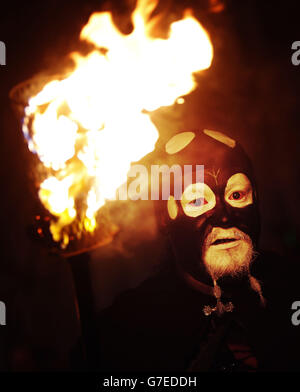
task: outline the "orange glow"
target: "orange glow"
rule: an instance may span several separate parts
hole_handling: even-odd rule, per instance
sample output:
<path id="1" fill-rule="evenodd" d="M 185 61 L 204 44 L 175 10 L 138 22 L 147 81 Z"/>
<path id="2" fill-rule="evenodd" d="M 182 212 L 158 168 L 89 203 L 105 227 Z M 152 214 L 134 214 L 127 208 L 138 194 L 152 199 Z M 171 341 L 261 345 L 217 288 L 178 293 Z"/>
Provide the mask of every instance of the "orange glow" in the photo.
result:
<path id="1" fill-rule="evenodd" d="M 23 129 L 30 151 L 36 153 L 43 166 L 43 176 L 39 180 L 39 197 L 43 205 L 53 216 L 50 227 L 53 238 L 65 249 L 69 242 L 67 227 L 77 221 L 77 233 L 79 237 L 83 231 L 92 232 L 97 227 L 96 214 L 108 199 L 114 199 L 117 188 L 126 181 L 131 163 L 140 159 L 153 150 L 158 137 L 157 129 L 151 121 L 149 113 L 163 106 L 173 105 L 179 97 L 179 102 L 184 102 L 181 97 L 191 92 L 196 86 L 192 73 L 208 68 L 212 62 L 213 50 L 208 35 L 190 11 L 186 11 L 183 19 L 170 24 L 167 39 L 155 38 L 151 35 L 158 17 L 149 18 L 159 1 L 140 0 L 132 15 L 133 29 L 132 33 L 127 35 L 122 34 L 113 23 L 111 12 L 93 13 L 81 32 L 80 38 L 94 45 L 95 49 L 85 56 L 75 52 L 70 55 L 74 62 L 74 70 L 62 79 L 48 82 L 37 95 L 31 97 L 25 110 Z"/>

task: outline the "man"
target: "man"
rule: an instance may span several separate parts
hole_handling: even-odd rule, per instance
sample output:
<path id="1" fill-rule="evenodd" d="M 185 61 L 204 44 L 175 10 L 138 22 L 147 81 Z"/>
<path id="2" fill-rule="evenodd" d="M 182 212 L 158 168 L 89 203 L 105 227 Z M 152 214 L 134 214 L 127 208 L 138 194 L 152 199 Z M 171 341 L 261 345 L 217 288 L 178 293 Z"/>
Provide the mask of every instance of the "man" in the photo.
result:
<path id="1" fill-rule="evenodd" d="M 257 192 L 251 163 L 240 145 L 233 139 L 217 131 L 205 130 L 200 132 L 182 132 L 174 136 L 158 151 L 159 157 L 155 162 L 169 167 L 192 168 L 187 177 L 174 175 L 168 200 L 154 201 L 161 231 L 168 239 L 172 249 L 171 260 L 158 275 L 146 281 L 138 288 L 122 295 L 111 308 L 103 312 L 101 320 L 103 363 L 102 370 L 161 371 L 218 371 L 225 372 L 271 370 L 300 370 L 297 352 L 298 334 L 290 319 L 292 302 L 296 300 L 297 286 L 284 280 L 290 275 L 289 267 L 275 256 L 263 254 L 259 248 L 259 237 L 260 227 Z M 204 177 L 196 179 L 200 165 L 204 165 Z M 183 185 L 182 192 L 177 190 Z"/>

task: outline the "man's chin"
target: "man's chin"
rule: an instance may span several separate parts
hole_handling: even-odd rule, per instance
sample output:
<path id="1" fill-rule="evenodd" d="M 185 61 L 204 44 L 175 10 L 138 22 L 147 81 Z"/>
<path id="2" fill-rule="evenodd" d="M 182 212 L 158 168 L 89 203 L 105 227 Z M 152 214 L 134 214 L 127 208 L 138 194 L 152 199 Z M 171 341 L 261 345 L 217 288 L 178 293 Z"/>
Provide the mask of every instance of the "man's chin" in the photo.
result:
<path id="1" fill-rule="evenodd" d="M 236 241 L 215 245 L 211 245 L 204 250 L 204 263 L 212 278 L 216 280 L 223 276 L 240 276 L 249 273 L 249 267 L 251 263 L 253 255 L 253 247 L 251 239 L 249 237 L 244 239 L 240 239 Z"/>

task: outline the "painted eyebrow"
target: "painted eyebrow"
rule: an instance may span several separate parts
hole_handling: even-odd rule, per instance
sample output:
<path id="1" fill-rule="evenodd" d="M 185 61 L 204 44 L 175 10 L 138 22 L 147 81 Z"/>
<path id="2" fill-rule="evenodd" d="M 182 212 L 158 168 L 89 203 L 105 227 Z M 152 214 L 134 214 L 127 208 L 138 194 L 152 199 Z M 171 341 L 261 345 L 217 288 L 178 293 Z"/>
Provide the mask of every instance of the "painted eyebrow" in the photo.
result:
<path id="1" fill-rule="evenodd" d="M 184 200 L 188 202 L 202 198 L 205 200 L 206 199 L 205 194 L 209 193 L 215 197 L 215 193 L 208 184 L 204 183 L 194 183 L 188 185 L 182 194 L 181 198 L 181 202 Z M 192 191 L 192 188 L 196 186 L 198 184 L 202 184 L 203 186 L 203 190 L 196 189 L 196 191 Z M 195 195 L 195 194 L 200 193 L 199 196 Z M 188 194 L 188 198 L 187 196 Z"/>
<path id="2" fill-rule="evenodd" d="M 196 183 L 193 183 L 188 185 L 183 192 L 181 197 L 181 201 L 184 198 L 188 198 L 186 197 L 187 193 L 190 197 L 190 194 L 195 194 L 192 196 L 195 196 L 196 193 L 200 193 L 200 195 L 196 197 L 192 197 L 194 198 L 190 200 L 192 200 L 197 199 L 201 197 L 205 198 L 205 189 L 207 189 L 207 188 L 212 192 L 214 193 L 210 187 L 205 183 L 200 182 Z M 202 190 L 200 189 L 199 188 L 194 191 L 192 191 L 193 188 L 197 188 L 197 185 L 200 184 L 204 187 L 203 188 Z"/>
<path id="3" fill-rule="evenodd" d="M 230 191 L 235 188 L 242 190 L 247 190 L 252 189 L 252 187 L 251 183 L 248 184 L 234 183 L 228 186 L 226 186 L 225 190 L 226 192 Z"/>
<path id="4" fill-rule="evenodd" d="M 252 188 L 252 184 L 250 180 L 246 174 L 242 173 L 235 173 L 228 179 L 224 190 L 231 189 L 238 186 L 241 187 L 246 188 L 244 187 L 251 188 Z M 238 175 L 240 175 L 239 176 L 232 180 L 233 177 Z M 228 183 L 231 181 L 232 181 L 230 184 Z"/>

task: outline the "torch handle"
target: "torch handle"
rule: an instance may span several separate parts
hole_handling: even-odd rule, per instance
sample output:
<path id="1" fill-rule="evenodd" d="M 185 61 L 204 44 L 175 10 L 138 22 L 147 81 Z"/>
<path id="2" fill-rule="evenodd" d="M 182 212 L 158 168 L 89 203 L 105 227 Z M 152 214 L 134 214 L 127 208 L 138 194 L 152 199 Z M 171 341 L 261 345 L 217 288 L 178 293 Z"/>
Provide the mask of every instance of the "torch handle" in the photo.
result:
<path id="1" fill-rule="evenodd" d="M 82 352 L 84 363 L 84 370 L 91 371 L 99 370 L 100 356 L 99 341 L 94 304 L 93 292 L 92 287 L 90 271 L 90 263 L 91 257 L 87 252 L 67 258 L 71 267 L 76 294 L 76 298 L 75 302 L 77 306 L 77 311 L 81 327 Z"/>

